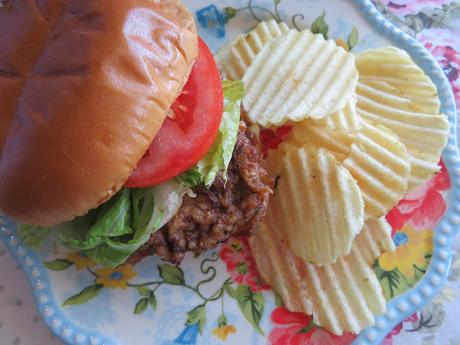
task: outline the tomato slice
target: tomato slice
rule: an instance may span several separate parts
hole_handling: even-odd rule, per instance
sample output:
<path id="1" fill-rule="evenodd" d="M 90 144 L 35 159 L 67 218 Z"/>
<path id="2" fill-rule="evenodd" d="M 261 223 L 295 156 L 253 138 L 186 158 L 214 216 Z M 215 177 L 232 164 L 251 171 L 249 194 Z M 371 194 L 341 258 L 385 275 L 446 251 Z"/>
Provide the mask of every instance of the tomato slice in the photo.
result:
<path id="1" fill-rule="evenodd" d="M 203 40 L 199 37 L 199 53 L 188 80 L 181 94 L 171 108 L 172 114 L 166 119 L 143 158 L 139 162 L 137 167 L 126 183 L 124 187 L 141 188 L 159 184 L 176 176 L 192 167 L 208 152 L 215 140 L 223 116 L 223 92 L 219 70 L 211 52 Z"/>

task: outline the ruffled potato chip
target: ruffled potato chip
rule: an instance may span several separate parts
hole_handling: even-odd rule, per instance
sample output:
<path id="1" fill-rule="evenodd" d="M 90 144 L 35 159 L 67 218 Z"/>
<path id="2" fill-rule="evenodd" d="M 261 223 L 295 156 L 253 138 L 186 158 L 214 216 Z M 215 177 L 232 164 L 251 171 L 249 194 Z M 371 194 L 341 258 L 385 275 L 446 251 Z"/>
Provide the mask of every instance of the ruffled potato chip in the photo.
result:
<path id="1" fill-rule="evenodd" d="M 393 132 L 380 125 L 374 125 L 366 121 L 362 121 L 362 127 L 361 131 L 357 132 L 349 153 L 348 157 L 344 160 L 343 165 L 351 174 L 357 182 L 361 191 L 364 200 L 366 219 L 373 218 L 377 218 L 385 214 L 400 200 L 407 189 L 408 180 L 410 172 L 410 164 L 406 147 Z"/>
<path id="2" fill-rule="evenodd" d="M 411 172 L 409 177 L 408 190 L 410 191 L 421 185 L 435 175 L 439 170 L 438 162 L 448 139 L 449 124 L 445 115 L 439 113 L 439 100 L 436 93 L 436 88 L 429 78 L 410 58 L 405 52 L 395 48 L 384 48 L 368 51 L 358 55 L 357 60 L 357 65 L 360 72 L 360 79 L 357 89 L 358 100 L 357 111 L 359 115 L 374 122 L 385 126 L 398 135 L 407 148 L 411 165 Z"/>
<path id="3" fill-rule="evenodd" d="M 353 239 L 362 229 L 364 222 L 364 207 L 363 198 L 356 182 L 345 168 L 339 164 L 331 154 L 324 149 L 310 146 L 297 147 L 289 144 L 284 144 L 277 150 L 272 152 L 268 159 L 271 172 L 278 176 L 276 190 L 270 202 L 270 206 L 268 211 L 284 231 L 285 238 L 289 243 L 294 253 L 306 261 L 318 264 L 326 264 L 335 262 L 338 258 L 346 255 L 350 252 Z"/>
<path id="4" fill-rule="evenodd" d="M 340 131 L 346 133 L 355 132 L 361 129 L 360 117 L 357 112 L 356 106 L 357 98 L 353 96 L 353 99 L 342 109 L 336 112 L 330 116 L 320 120 L 318 120 L 318 124 L 333 130 Z"/>
<path id="5" fill-rule="evenodd" d="M 406 147 L 393 132 L 382 126 L 376 126 L 366 120 L 360 119 L 361 128 L 358 132 L 349 133 L 331 129 L 319 124 L 314 120 L 308 119 L 294 125 L 287 142 L 299 147 L 306 146 L 325 149 L 334 156 L 337 161 L 341 162 L 357 182 L 362 194 L 365 205 L 365 219 L 378 218 L 390 210 L 400 199 L 407 189 L 411 165 Z"/>
<path id="6" fill-rule="evenodd" d="M 439 114 L 440 104 L 436 86 L 420 67 L 416 64 L 406 52 L 396 47 L 385 47 L 383 48 L 367 50 L 357 55 L 356 62 L 360 77 L 360 82 L 367 84 L 373 84 L 374 88 L 378 89 L 387 94 L 396 94 L 388 89 L 391 88 L 408 100 L 405 110 L 429 114 Z"/>
<path id="7" fill-rule="evenodd" d="M 322 35 L 304 31 L 292 30 L 265 44 L 243 77 L 246 93 L 242 103 L 248 115 L 249 120 L 262 126 L 280 125 L 288 121 L 300 121 L 306 118 L 320 119 L 329 116 L 345 107 L 353 98 L 358 78 L 354 56 L 340 47 L 332 40 L 325 40 Z"/>
<path id="8" fill-rule="evenodd" d="M 367 221 L 361 233 L 356 237 L 350 254 L 341 258 L 334 264 L 320 266 L 306 263 L 295 255 L 286 242 L 284 229 L 278 225 L 277 220 L 270 215 L 262 223 L 261 229 L 250 239 L 251 249 L 259 271 L 265 281 L 273 287 L 281 297 L 286 307 L 291 311 L 297 311 L 313 315 L 315 324 L 326 328 L 336 334 L 340 335 L 344 332 L 358 333 L 363 329 L 373 324 L 374 316 L 385 312 L 386 305 L 382 289 L 373 269 L 373 262 L 384 252 L 394 250 L 394 245 L 391 236 L 391 228 L 384 218 Z"/>
<path id="9" fill-rule="evenodd" d="M 355 134 L 332 129 L 324 124 L 321 124 L 312 119 L 307 119 L 297 123 L 293 126 L 292 130 L 287 139 L 288 142 L 299 147 L 306 145 L 318 148 L 323 148 L 333 155 L 337 161 L 342 162 L 348 156 L 355 137 Z"/>
<path id="10" fill-rule="evenodd" d="M 266 43 L 289 31 L 288 26 L 284 23 L 278 23 L 274 20 L 262 22 L 247 34 L 238 36 L 236 39 L 220 50 L 215 56 L 216 61 L 221 69 L 224 78 L 230 80 L 241 80 L 258 53 Z"/>

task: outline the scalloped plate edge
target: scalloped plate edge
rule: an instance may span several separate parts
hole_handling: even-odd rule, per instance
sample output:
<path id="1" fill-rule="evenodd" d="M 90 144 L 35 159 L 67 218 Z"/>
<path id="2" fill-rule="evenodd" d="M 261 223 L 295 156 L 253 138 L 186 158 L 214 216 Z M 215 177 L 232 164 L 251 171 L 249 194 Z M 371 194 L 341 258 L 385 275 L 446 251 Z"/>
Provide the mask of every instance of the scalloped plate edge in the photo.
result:
<path id="1" fill-rule="evenodd" d="M 431 54 L 416 40 L 395 26 L 383 17 L 370 0 L 353 0 L 374 28 L 390 39 L 400 47 L 407 51 L 416 62 L 430 77 L 438 88 L 438 92 L 441 102 L 441 111 L 447 115 L 451 128 L 447 147 L 442 154 L 452 180 L 452 188 L 450 192 L 450 205 L 445 215 L 434 231 L 434 249 L 433 256 L 428 269 L 424 276 L 414 287 L 387 303 L 387 311 L 384 315 L 376 317 L 374 326 L 368 328 L 362 332 L 353 344 L 362 345 L 380 344 L 386 335 L 399 323 L 417 311 L 423 308 L 440 290 L 446 282 L 452 259 L 452 245 L 453 239 L 459 230 L 460 220 L 460 163 L 457 145 L 457 123 L 455 102 L 451 87 L 442 69 Z"/>
<path id="2" fill-rule="evenodd" d="M 17 236 L 9 229 L 4 226 L 0 227 L 0 237 L 3 243 L 11 255 L 17 262 L 25 274 L 34 297 L 36 309 L 44 322 L 53 334 L 67 344 L 76 345 L 119 345 L 117 342 L 101 334 L 78 326 L 66 318 L 55 298 L 52 291 L 52 287 L 46 270 L 37 254 L 32 250 L 22 246 Z"/>

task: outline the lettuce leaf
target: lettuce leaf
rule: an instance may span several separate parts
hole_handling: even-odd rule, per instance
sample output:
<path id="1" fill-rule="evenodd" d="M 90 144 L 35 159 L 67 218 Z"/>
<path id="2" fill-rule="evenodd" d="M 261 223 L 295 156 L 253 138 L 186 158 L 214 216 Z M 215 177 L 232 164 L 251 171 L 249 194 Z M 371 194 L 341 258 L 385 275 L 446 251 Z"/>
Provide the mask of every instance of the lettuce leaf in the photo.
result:
<path id="1" fill-rule="evenodd" d="M 18 225 L 18 234 L 24 244 L 28 246 L 33 249 L 38 249 L 41 247 L 43 240 L 47 237 L 51 230 L 50 228 L 46 228 L 27 225 Z"/>
<path id="2" fill-rule="evenodd" d="M 210 150 L 197 164 L 196 169 L 200 173 L 202 182 L 208 187 L 212 185 L 218 173 L 222 170 L 224 178 L 226 178 L 226 172 L 231 159 L 236 142 L 239 128 L 241 103 L 244 93 L 244 85 L 242 81 L 227 81 L 223 81 L 224 103 L 224 112 L 218 134 L 214 143 Z"/>
<path id="3" fill-rule="evenodd" d="M 200 171 L 196 168 L 192 168 L 183 173 L 176 177 L 177 180 L 183 185 L 189 188 L 192 188 L 199 185 L 203 183 L 202 178 Z"/>
<path id="4" fill-rule="evenodd" d="M 144 189 L 123 189 L 115 196 L 96 210 L 89 213 L 85 216 L 60 226 L 60 237 L 64 244 L 70 248 L 82 252 L 103 266 L 117 266 L 123 263 L 150 238 L 151 234 L 159 229 L 169 221 L 177 212 L 181 205 L 183 197 L 186 192 L 186 187 L 173 179 L 160 185 Z"/>

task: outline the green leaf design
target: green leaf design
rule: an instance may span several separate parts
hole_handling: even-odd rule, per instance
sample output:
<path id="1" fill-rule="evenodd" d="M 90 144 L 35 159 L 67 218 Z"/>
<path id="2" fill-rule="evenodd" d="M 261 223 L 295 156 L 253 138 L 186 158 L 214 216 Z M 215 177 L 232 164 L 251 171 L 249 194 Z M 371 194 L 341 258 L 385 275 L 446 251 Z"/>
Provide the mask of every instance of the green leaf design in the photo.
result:
<path id="1" fill-rule="evenodd" d="M 280 295 L 275 291 L 274 290 L 275 298 L 275 305 L 278 307 L 284 307 L 284 303 Z"/>
<path id="2" fill-rule="evenodd" d="M 249 287 L 245 285 L 239 285 L 235 291 L 235 298 L 239 307 L 241 311 L 245 317 L 252 325 L 256 331 L 262 335 L 264 335 L 264 333 L 260 327 L 260 321 L 262 317 L 265 305 L 264 295 L 260 292 L 255 292 L 251 291 Z"/>
<path id="3" fill-rule="evenodd" d="M 45 262 L 43 262 L 46 268 L 56 271 L 61 271 L 66 269 L 73 265 L 73 263 L 67 260 L 63 259 L 56 259 L 56 260 Z"/>
<path id="4" fill-rule="evenodd" d="M 147 308 L 149 304 L 149 298 L 141 298 L 137 303 L 135 307 L 134 314 L 140 314 L 144 313 Z"/>
<path id="5" fill-rule="evenodd" d="M 159 274 L 162 279 L 167 283 L 173 285 L 184 285 L 185 283 L 184 274 L 181 268 L 167 264 L 161 264 L 163 265 L 158 265 Z"/>
<path id="6" fill-rule="evenodd" d="M 348 38 L 347 43 L 350 51 L 351 50 L 359 43 L 359 33 L 356 27 L 354 25 L 352 31 L 350 34 Z"/>
<path id="7" fill-rule="evenodd" d="M 149 297 L 152 291 L 148 288 L 144 287 L 137 287 L 137 290 L 141 296 L 148 297 Z"/>
<path id="8" fill-rule="evenodd" d="M 199 305 L 189 312 L 187 314 L 187 319 L 186 324 L 188 325 L 192 325 L 198 323 L 199 329 L 200 334 L 202 334 L 202 330 L 206 321 L 206 312 L 205 305 Z"/>
<path id="9" fill-rule="evenodd" d="M 237 10 L 235 8 L 231 7 L 225 7 L 224 9 L 224 13 L 226 17 L 227 21 L 228 20 L 236 16 Z"/>
<path id="10" fill-rule="evenodd" d="M 218 319 L 218 327 L 224 326 L 227 325 L 227 319 L 225 315 L 223 314 L 221 314 Z"/>
<path id="11" fill-rule="evenodd" d="M 385 271 L 377 263 L 374 265 L 374 269 L 379 280 L 384 293 L 385 298 L 387 301 L 404 292 L 411 288 L 411 284 L 409 284 L 407 280 L 397 269 L 390 271 Z"/>
<path id="12" fill-rule="evenodd" d="M 157 308 L 157 300 L 155 295 L 152 291 L 148 299 L 149 303 L 153 309 L 154 310 L 158 309 Z"/>
<path id="13" fill-rule="evenodd" d="M 63 306 L 76 305 L 83 304 L 96 297 L 103 289 L 103 285 L 100 285 L 96 284 L 87 287 L 84 289 L 79 293 L 67 299 L 62 305 Z"/>
<path id="14" fill-rule="evenodd" d="M 325 15 L 327 14 L 323 11 L 322 15 L 315 19 L 316 20 L 312 23 L 311 28 L 312 33 L 317 34 L 322 34 L 325 39 L 328 39 L 328 34 L 329 28 L 325 20 Z"/>
<path id="15" fill-rule="evenodd" d="M 227 292 L 228 295 L 234 299 L 236 299 L 237 298 L 236 289 L 235 289 L 231 286 L 226 284 L 224 287 L 226 292 Z"/>

